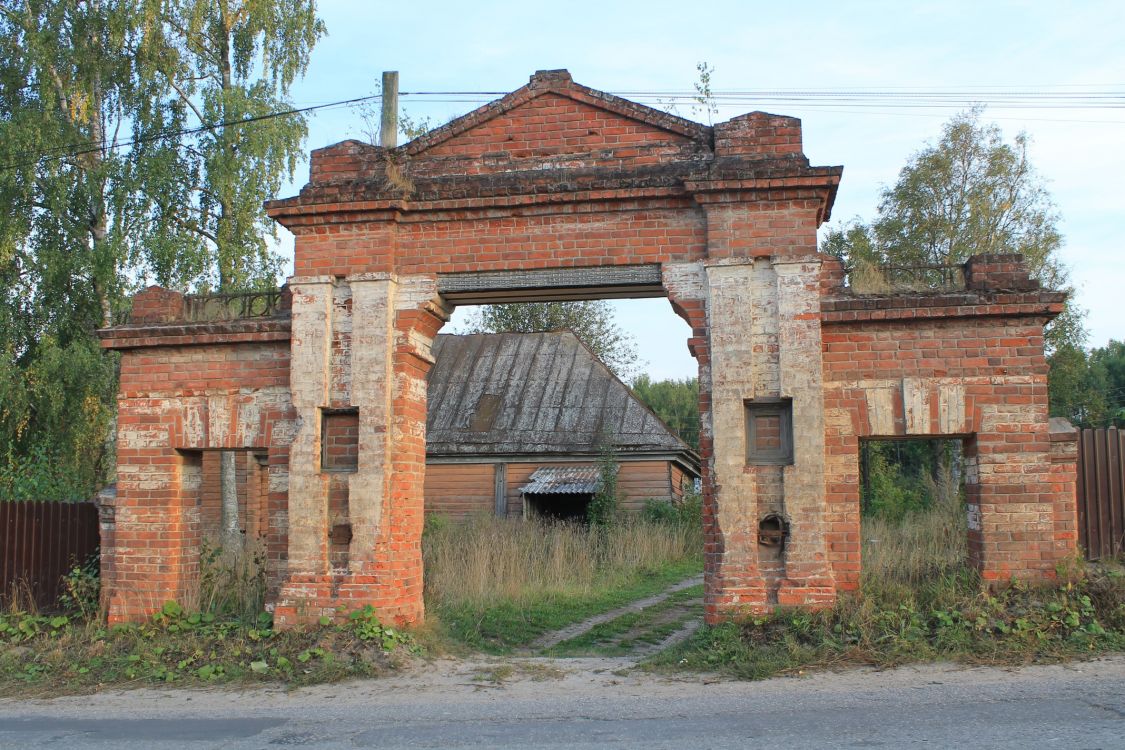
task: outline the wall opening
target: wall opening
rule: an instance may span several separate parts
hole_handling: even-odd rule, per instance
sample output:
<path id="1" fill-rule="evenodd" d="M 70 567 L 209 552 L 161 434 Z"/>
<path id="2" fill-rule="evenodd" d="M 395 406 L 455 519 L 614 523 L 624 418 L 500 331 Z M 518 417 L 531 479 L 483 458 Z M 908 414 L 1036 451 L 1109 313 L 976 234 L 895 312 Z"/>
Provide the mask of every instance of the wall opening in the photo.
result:
<path id="1" fill-rule="evenodd" d="M 963 440 L 944 438 L 864 439 L 860 441 L 862 552 L 862 569 L 864 585 L 896 583 L 909 586 L 916 586 L 965 569 L 969 561 L 966 495 L 966 476 L 970 473 Z"/>
<path id="2" fill-rule="evenodd" d="M 542 520 L 572 522 L 583 524 L 587 523 L 587 512 L 594 495 L 587 493 L 543 494 L 524 494 L 525 512 L 527 517 Z"/>
<path id="3" fill-rule="evenodd" d="M 428 450 L 425 483 L 424 580 L 428 610 L 439 611 L 448 605 L 487 607 L 555 592 L 560 596 L 613 581 L 635 580 L 644 570 L 690 559 L 703 569 L 702 515 L 698 489 L 699 406 L 698 365 L 686 346 L 693 333 L 665 298 L 608 301 L 610 327 L 636 341 L 636 359 L 623 368 L 610 361 L 611 376 L 602 378 L 586 360 L 586 347 L 551 336 L 535 341 L 516 338 L 561 330 L 546 314 L 543 327 L 522 329 L 488 351 L 491 342 L 438 340 L 428 382 L 427 448 L 446 449 L 446 456 Z M 588 527 L 588 511 L 601 475 L 601 433 L 616 425 L 624 428 L 622 444 L 613 446 L 620 522 L 607 529 Z M 442 334 L 474 334 L 482 329 L 476 308 L 459 306 Z M 689 458 L 644 437 L 661 420 L 686 442 Z M 456 363 L 457 382 L 445 382 L 442 367 L 448 356 Z M 531 357 L 541 357 L 542 366 L 524 366 Z M 536 493 L 533 483 L 558 485 Z M 553 300 L 548 289 L 538 301 Z"/>
<path id="4" fill-rule="evenodd" d="M 184 490 L 196 495 L 200 532 L 197 552 L 199 556 L 198 580 L 193 587 L 199 610 L 232 614 L 253 614 L 261 610 L 266 598 L 266 579 L 269 490 L 267 456 L 261 449 L 224 449 L 183 452 L 186 467 L 190 466 L 195 477 L 191 488 L 185 485 Z"/>

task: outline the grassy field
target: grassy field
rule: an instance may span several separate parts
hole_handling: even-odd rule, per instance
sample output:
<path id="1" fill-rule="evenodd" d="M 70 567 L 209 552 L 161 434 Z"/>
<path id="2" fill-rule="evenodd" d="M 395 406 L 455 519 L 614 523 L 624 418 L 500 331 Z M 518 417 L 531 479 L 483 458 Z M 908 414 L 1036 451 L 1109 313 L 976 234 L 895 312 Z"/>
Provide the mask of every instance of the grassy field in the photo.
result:
<path id="1" fill-rule="evenodd" d="M 702 570 L 702 536 L 698 524 L 660 522 L 631 519 L 599 530 L 573 525 L 483 517 L 464 524 L 439 524 L 428 529 L 424 539 L 427 610 L 452 648 L 467 648 L 493 653 L 507 653 L 531 643 L 542 634 L 655 593 Z"/>

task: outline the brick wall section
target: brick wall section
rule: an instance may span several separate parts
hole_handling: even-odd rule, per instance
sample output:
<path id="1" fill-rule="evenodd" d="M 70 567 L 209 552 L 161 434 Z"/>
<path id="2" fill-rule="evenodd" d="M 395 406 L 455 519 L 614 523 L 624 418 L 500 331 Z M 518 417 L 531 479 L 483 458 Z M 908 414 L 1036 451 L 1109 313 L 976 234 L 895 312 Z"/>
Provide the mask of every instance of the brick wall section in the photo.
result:
<path id="1" fill-rule="evenodd" d="M 966 448 L 971 558 L 986 580 L 1051 577 L 1058 562 L 1074 552 L 1075 542 L 1073 485 L 1063 479 L 1073 475 L 1072 457 L 1052 452 L 1047 413 L 1047 367 L 1043 350 L 1043 325 L 1062 309 L 1063 294 L 1040 292 L 1022 267 L 1014 268 L 1008 256 L 980 256 L 965 268 L 977 291 L 949 294 L 851 297 L 834 285 L 837 269 L 826 263 L 828 297 L 822 307 L 826 424 L 828 545 L 836 580 L 841 589 L 858 587 L 860 568 L 858 445 L 860 437 L 963 437 Z"/>
<path id="2" fill-rule="evenodd" d="M 292 420 L 289 398 L 288 322 L 262 321 L 255 325 L 242 321 L 228 326 L 221 324 L 130 325 L 103 332 L 103 344 L 122 351 L 117 424 L 117 491 L 113 548 L 103 551 L 103 565 L 112 572 L 112 592 L 108 598 L 110 621 L 127 621 L 145 617 L 169 598 L 190 603 L 198 587 L 199 550 L 203 533 L 204 451 L 252 448 L 269 454 L 266 530 L 268 576 L 275 587 L 284 575 L 286 553 L 286 506 L 287 446 Z M 163 290 L 148 290 L 134 298 L 143 320 L 160 319 L 161 310 L 182 308 L 182 299 Z"/>

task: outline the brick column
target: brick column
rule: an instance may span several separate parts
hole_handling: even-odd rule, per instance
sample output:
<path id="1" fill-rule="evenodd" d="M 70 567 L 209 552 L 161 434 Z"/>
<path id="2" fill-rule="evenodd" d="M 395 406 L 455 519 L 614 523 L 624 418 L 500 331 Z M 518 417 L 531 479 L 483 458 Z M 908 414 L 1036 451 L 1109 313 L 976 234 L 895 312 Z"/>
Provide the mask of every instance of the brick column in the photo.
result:
<path id="1" fill-rule="evenodd" d="M 1077 474 L 1078 442 L 1081 432 L 1064 418 L 1055 417 L 1049 420 L 1049 430 L 1051 465 L 1050 472 L 1052 493 L 1055 497 L 1055 524 L 1052 553 L 1057 561 L 1078 553 Z"/>
<path id="2" fill-rule="evenodd" d="M 289 448 L 288 537 L 288 571 L 290 584 L 324 575 L 328 568 L 327 534 L 328 512 L 326 477 L 320 472 L 320 454 L 321 408 L 328 403 L 330 347 L 333 318 L 333 299 L 334 279 L 330 277 L 297 277 L 289 281 L 292 298 L 290 379 L 291 398 L 298 425 Z M 306 592 L 288 585 L 282 589 L 282 599 L 301 598 Z"/>
<path id="3" fill-rule="evenodd" d="M 829 606 L 835 601 L 835 585 L 829 568 L 826 547 L 825 423 L 820 306 L 820 260 L 814 258 L 794 261 L 776 260 L 773 265 L 777 280 L 778 318 L 778 369 L 781 395 L 792 399 L 792 423 L 795 461 L 784 469 L 784 507 L 790 523 L 790 535 L 785 552 L 785 579 L 778 590 L 778 603 L 785 606 Z"/>
<path id="4" fill-rule="evenodd" d="M 1061 503 L 1074 502 L 1051 491 L 1057 475 L 1053 467 L 1048 429 L 1046 376 L 1029 376 L 1020 388 L 1026 392 L 1025 396 L 996 395 L 993 402 L 977 406 L 979 417 L 975 437 L 971 442 L 978 483 L 967 491 L 969 506 L 970 559 L 987 582 L 1014 579 L 1054 578 L 1056 565 L 1073 547 L 1073 542 L 1056 544 L 1056 524 Z M 1064 509 L 1062 532 L 1066 533 L 1075 527 L 1067 519 Z"/>
<path id="5" fill-rule="evenodd" d="M 741 262 L 730 261 L 706 267 L 709 331 L 713 436 L 712 477 L 716 497 L 714 533 L 720 541 L 719 549 L 708 550 L 707 559 L 712 595 L 708 603 L 708 617 L 714 621 L 722 614 L 746 609 L 763 610 L 769 606 L 770 592 L 759 568 L 757 537 L 761 500 L 758 491 L 758 472 L 747 464 L 745 401 L 755 398 L 755 382 L 768 389 L 771 376 L 776 382 L 776 368 L 769 368 L 769 357 L 755 356 L 757 347 L 768 348 L 767 334 L 753 335 L 753 289 L 764 287 L 756 282 L 754 261 L 746 260 Z M 767 265 L 758 273 L 770 273 Z M 768 467 L 767 472 L 774 473 L 778 467 Z"/>
<path id="6" fill-rule="evenodd" d="M 103 568 L 111 573 L 108 618 L 110 623 L 137 621 L 145 618 L 170 599 L 193 607 L 198 585 L 200 535 L 197 497 L 201 476 L 200 455 L 179 453 L 172 448 L 171 432 L 166 420 L 174 415 L 164 413 L 159 404 L 145 399 L 123 399 L 119 402 L 118 435 L 117 497 L 114 506 L 115 531 L 111 548 L 106 550 Z"/>
<path id="7" fill-rule="evenodd" d="M 426 377 L 433 360 L 429 347 L 450 311 L 439 301 L 433 276 L 397 277 L 388 273 L 363 273 L 335 282 L 293 280 L 293 403 L 303 422 L 290 451 L 290 560 L 288 581 L 282 588 L 276 610 L 277 622 L 286 625 L 339 614 L 371 604 L 385 622 L 415 622 L 423 616 L 421 543 L 425 457 Z M 358 461 L 354 472 L 335 479 L 346 483 L 347 525 L 351 530 L 346 569 L 329 569 L 326 550 L 329 531 L 327 481 L 319 465 L 321 409 L 351 407 L 358 411 Z M 339 307 L 338 315 L 351 315 L 338 326 L 349 333 L 341 337 L 332 316 Z M 349 296 L 349 306 L 334 306 L 332 294 Z M 334 403 L 331 396 L 349 392 L 350 404 Z M 294 564 L 294 554 L 306 563 L 301 569 Z M 332 349 L 334 340 L 351 342 Z"/>

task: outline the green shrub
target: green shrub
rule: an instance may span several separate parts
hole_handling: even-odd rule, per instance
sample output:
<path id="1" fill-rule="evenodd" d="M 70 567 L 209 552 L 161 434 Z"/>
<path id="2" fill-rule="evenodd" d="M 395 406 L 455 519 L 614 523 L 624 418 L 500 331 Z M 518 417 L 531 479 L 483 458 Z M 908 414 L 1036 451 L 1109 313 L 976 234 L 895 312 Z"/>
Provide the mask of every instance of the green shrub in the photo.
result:
<path id="1" fill-rule="evenodd" d="M 612 445 L 607 442 L 603 444 L 598 462 L 599 476 L 599 486 L 587 507 L 587 520 L 592 528 L 604 528 L 617 522 L 620 514 L 620 500 L 618 488 L 618 477 L 619 463 Z"/>
<path id="2" fill-rule="evenodd" d="M 645 522 L 660 524 L 677 524 L 702 527 L 702 496 L 697 493 L 688 493 L 678 503 L 663 499 L 651 498 L 645 501 L 641 511 L 641 517 Z"/>

